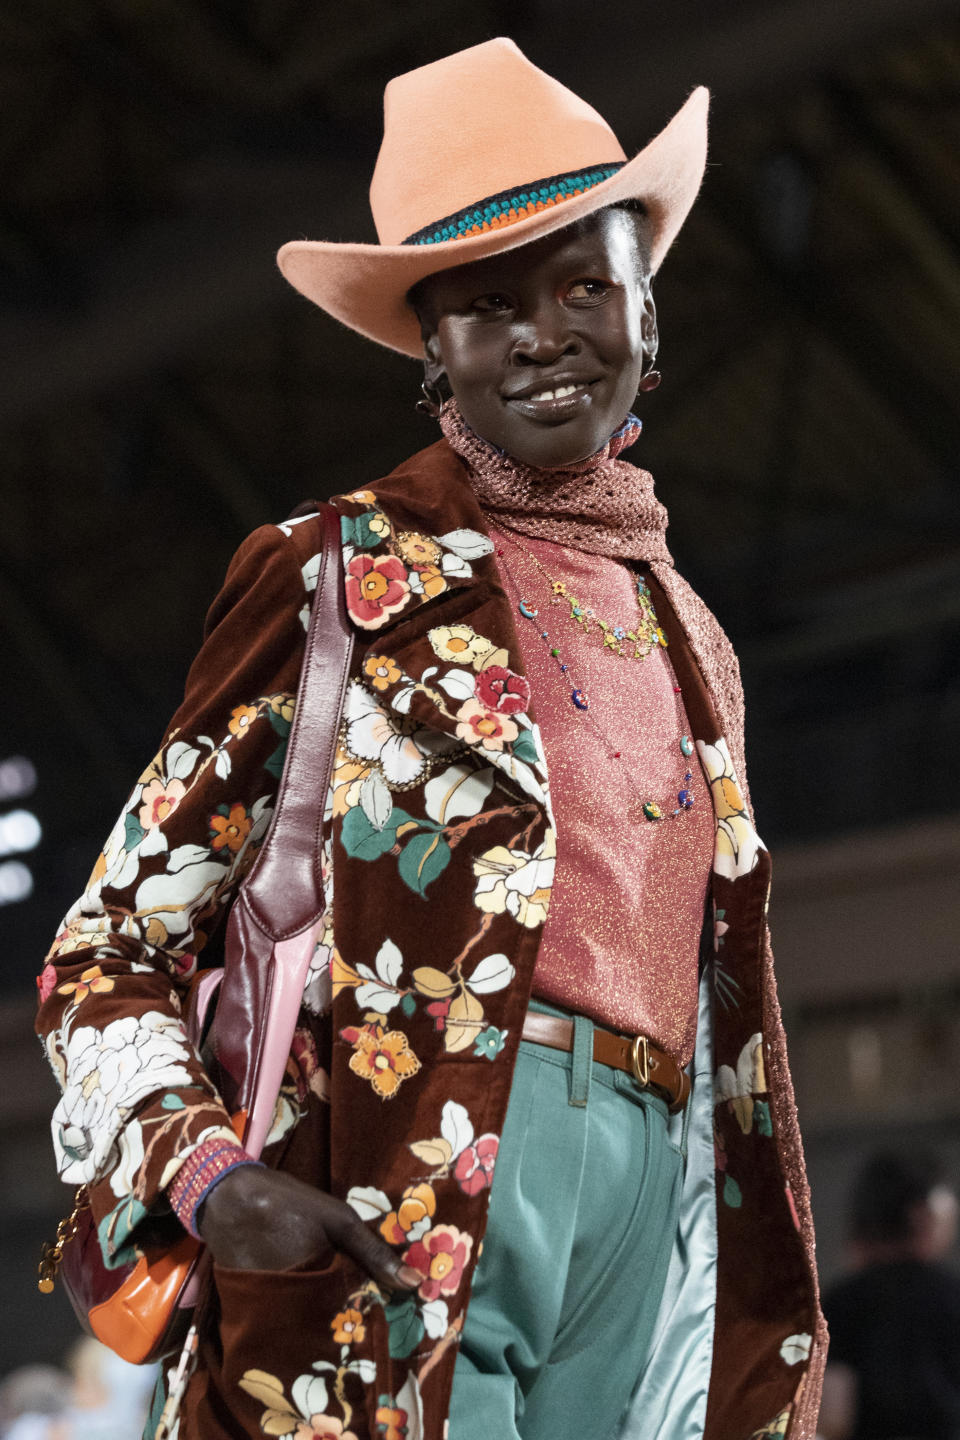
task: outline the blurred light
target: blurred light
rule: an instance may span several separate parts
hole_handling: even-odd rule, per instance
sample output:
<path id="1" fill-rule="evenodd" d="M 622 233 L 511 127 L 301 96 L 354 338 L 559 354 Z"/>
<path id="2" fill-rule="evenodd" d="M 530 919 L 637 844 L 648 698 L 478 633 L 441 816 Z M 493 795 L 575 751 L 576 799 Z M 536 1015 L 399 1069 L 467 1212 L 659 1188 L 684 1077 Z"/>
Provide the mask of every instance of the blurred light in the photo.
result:
<path id="1" fill-rule="evenodd" d="M 6 801 L 24 797 L 32 793 L 37 785 L 37 772 L 32 762 L 24 756 L 13 756 L 0 761 L 0 801 Z"/>
<path id="2" fill-rule="evenodd" d="M 19 809 L 0 817 L 0 857 L 34 849 L 39 843 L 42 837 L 42 828 L 37 817 L 30 811 Z"/>
<path id="3" fill-rule="evenodd" d="M 33 891 L 33 878 L 29 869 L 21 861 L 9 861 L 0 865 L 0 905 L 17 903 L 30 897 Z"/>
<path id="4" fill-rule="evenodd" d="M 881 1039 L 876 1029 L 867 1024 L 854 1029 L 848 1034 L 848 1055 L 851 1088 L 856 1096 L 874 1095 L 879 1089 L 883 1072 L 883 1049 Z"/>

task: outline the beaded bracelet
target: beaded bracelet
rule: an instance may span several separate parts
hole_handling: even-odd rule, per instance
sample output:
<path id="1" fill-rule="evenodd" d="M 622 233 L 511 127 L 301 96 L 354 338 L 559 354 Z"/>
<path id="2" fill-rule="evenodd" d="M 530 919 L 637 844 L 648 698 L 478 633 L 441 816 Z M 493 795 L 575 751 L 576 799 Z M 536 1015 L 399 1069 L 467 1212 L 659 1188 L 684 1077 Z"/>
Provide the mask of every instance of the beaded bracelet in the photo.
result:
<path id="1" fill-rule="evenodd" d="M 187 1231 L 196 1238 L 200 1238 L 195 1222 L 199 1207 L 225 1175 L 244 1165 L 254 1165 L 262 1167 L 262 1163 L 249 1154 L 239 1144 L 220 1137 L 202 1142 L 183 1163 L 167 1190 L 167 1196 L 172 1209 Z"/>

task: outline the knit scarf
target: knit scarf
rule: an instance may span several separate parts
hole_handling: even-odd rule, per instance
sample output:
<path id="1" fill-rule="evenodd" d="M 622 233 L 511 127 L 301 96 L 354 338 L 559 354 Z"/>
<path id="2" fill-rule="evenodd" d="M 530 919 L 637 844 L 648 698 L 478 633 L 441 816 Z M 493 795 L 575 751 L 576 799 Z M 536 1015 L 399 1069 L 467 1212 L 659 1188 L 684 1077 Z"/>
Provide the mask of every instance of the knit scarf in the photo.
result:
<path id="1" fill-rule="evenodd" d="M 463 418 L 455 399 L 445 404 L 438 420 L 448 443 L 465 464 L 473 490 L 483 511 L 498 525 L 595 554 L 642 561 L 659 582 L 689 640 L 725 733 L 744 795 L 749 805 L 743 750 L 744 718 L 739 669 L 731 644 L 714 615 L 674 567 L 666 542 L 667 511 L 654 496 L 652 475 L 618 457 L 640 434 L 640 422 L 632 414 L 601 450 L 586 459 L 564 468 L 545 469 L 529 466 L 504 453 L 475 433 Z"/>
<path id="2" fill-rule="evenodd" d="M 564 467 L 544 469 L 530 466 L 503 452 L 474 432 L 465 420 L 455 399 L 445 403 L 438 421 L 449 444 L 466 463 L 475 494 L 494 524 L 595 554 L 628 559 L 673 563 L 664 537 L 668 522 L 666 508 L 655 498 L 652 474 L 619 458 L 622 451 L 634 443 L 640 434 L 640 421 L 631 414 L 603 448 L 587 458 Z"/>

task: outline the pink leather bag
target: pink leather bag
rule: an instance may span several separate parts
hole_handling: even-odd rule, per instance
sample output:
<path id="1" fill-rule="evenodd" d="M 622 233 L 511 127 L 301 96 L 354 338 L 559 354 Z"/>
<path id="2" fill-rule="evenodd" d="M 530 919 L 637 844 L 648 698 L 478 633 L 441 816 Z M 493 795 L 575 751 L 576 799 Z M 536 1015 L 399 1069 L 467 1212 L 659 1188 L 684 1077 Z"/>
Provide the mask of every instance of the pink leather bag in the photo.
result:
<path id="1" fill-rule="evenodd" d="M 307 501 L 293 515 L 319 511 L 323 537 L 322 555 L 293 722 L 275 811 L 260 853 L 236 896 L 227 921 L 223 968 L 203 973 L 194 988 L 186 1018 L 188 1036 L 199 1046 L 212 1001 L 218 1001 L 204 1044 L 215 1055 L 215 1079 L 246 1151 L 258 1157 L 268 1133 L 287 1061 L 324 904 L 321 874 L 325 806 L 354 643 L 346 614 L 342 581 L 339 515 L 328 505 Z M 73 1212 L 41 1259 L 39 1288 L 48 1294 L 58 1271 L 82 1326 L 128 1361 L 147 1364 L 179 1347 L 198 1296 L 202 1244 L 186 1234 L 171 1246 L 145 1247 L 137 1263 L 109 1271 L 104 1264 L 93 1219 L 81 1187 Z"/>

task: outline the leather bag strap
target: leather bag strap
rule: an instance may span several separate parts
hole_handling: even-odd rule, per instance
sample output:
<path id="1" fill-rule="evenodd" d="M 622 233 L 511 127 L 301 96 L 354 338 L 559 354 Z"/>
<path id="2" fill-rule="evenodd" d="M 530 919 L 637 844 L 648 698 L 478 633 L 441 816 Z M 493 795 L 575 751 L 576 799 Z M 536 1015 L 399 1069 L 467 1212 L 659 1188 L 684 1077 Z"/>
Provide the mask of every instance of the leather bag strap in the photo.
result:
<path id="1" fill-rule="evenodd" d="M 346 616 L 338 513 L 325 503 L 317 507 L 324 540 L 292 727 L 273 819 L 257 860 L 240 888 L 227 920 L 223 980 L 208 1045 L 218 1064 L 217 1087 L 231 1112 L 246 1111 L 249 1118 L 243 1142 L 251 1153 L 259 1153 L 273 1111 L 300 1006 L 304 981 L 314 948 L 313 929 L 323 913 L 322 860 L 326 801 L 353 649 L 353 633 Z"/>
<path id="2" fill-rule="evenodd" d="M 339 514 L 327 503 L 320 505 L 323 546 L 296 705 L 274 817 L 261 851 L 242 889 L 243 899 L 266 934 L 276 941 L 298 933 L 322 912 L 323 906 L 321 867 L 324 837 L 324 813 L 353 650 L 353 633 L 347 618 L 342 572 Z"/>

